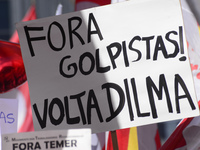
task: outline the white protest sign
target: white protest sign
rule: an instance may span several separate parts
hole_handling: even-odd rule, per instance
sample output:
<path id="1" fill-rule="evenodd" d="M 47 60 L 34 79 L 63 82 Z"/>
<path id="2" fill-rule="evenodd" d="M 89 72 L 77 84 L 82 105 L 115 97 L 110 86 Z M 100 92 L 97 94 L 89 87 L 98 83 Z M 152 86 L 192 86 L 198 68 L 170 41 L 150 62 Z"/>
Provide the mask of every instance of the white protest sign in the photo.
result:
<path id="1" fill-rule="evenodd" d="M 91 128 L 93 133 L 130 127 L 195 116 L 199 114 L 191 72 L 188 55 L 180 4 L 179 0 L 131 0 L 131 1 L 89 9 L 57 16 L 26 22 L 17 23 L 17 27 L 30 90 L 30 94 L 33 113 L 34 129 L 39 130 L 79 128 Z"/>
<path id="2" fill-rule="evenodd" d="M 0 116 L 1 130 L 1 134 L 8 133 L 12 133 L 17 132 L 18 115 L 18 100 L 14 99 L 1 99 L 0 97 Z"/>
<path id="3" fill-rule="evenodd" d="M 2 134 L 11 133 L 15 133 L 17 132 L 18 116 L 18 100 L 14 99 L 12 99 L 0 98 L 0 150 L 1 150 L 1 136 Z"/>
<path id="4" fill-rule="evenodd" d="M 78 129 L 76 130 L 60 130 L 42 131 L 30 132 L 22 133 L 10 134 L 6 134 L 2 136 L 2 148 L 5 150 L 27 150 L 31 149 L 38 150 L 42 149 L 43 150 L 83 150 L 81 149 L 91 150 L 91 129 Z"/>

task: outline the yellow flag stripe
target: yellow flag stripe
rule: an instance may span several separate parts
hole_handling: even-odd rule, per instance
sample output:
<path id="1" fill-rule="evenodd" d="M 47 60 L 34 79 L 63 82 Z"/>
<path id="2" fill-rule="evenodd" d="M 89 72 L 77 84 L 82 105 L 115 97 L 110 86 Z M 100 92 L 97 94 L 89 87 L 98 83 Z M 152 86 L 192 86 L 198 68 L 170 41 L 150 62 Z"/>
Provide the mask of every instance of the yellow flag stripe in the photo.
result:
<path id="1" fill-rule="evenodd" d="M 199 32 L 200 34 L 200 26 L 198 26 Z"/>
<path id="2" fill-rule="evenodd" d="M 132 127 L 131 129 L 130 127 L 129 137 L 128 146 L 128 150 L 139 150 L 138 143 L 137 131 L 137 127 Z"/>

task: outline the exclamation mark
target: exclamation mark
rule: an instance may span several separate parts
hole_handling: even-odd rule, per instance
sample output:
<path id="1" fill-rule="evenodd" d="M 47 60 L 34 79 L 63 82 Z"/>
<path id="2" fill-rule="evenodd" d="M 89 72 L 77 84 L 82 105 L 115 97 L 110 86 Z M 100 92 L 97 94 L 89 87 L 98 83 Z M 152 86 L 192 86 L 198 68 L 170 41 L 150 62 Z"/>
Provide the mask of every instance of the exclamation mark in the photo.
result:
<path id="1" fill-rule="evenodd" d="M 184 54 L 184 50 L 183 39 L 183 30 L 182 26 L 179 26 L 179 37 L 180 49 L 180 53 L 183 54 Z M 183 56 L 179 58 L 180 61 L 184 61 L 187 59 L 185 58 L 187 57 Z"/>

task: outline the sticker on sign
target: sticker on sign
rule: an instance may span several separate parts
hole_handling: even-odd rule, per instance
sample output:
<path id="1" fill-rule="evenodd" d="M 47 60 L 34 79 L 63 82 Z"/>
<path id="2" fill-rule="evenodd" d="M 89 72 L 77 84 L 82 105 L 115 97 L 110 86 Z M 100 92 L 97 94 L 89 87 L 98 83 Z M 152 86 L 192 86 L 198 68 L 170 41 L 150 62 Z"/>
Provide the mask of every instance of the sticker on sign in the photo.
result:
<path id="1" fill-rule="evenodd" d="M 19 150 L 38 149 L 47 150 L 51 149 L 62 150 L 80 150 L 84 147 L 86 149 L 91 150 L 91 129 L 78 129 L 76 130 L 58 130 L 44 131 L 40 131 L 25 133 L 5 134 L 2 137 L 2 148 L 5 149 Z"/>

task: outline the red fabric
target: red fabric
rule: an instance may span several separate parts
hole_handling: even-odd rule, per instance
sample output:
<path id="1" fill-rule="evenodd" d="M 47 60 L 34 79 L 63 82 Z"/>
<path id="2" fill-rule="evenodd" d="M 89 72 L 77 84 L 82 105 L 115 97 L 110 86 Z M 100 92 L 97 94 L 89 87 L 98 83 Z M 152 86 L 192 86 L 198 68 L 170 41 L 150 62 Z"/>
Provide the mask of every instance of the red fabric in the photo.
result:
<path id="1" fill-rule="evenodd" d="M 87 9 L 88 8 L 94 7 L 94 3 L 96 6 L 101 6 L 109 4 L 111 4 L 111 0 L 76 0 L 75 3 L 75 10 Z M 80 7 L 81 6 L 83 7 Z"/>
<path id="2" fill-rule="evenodd" d="M 160 149 L 161 150 L 175 150 L 173 149 L 181 147 L 185 145 L 186 145 L 186 143 L 182 134 L 183 131 L 187 125 L 191 122 L 193 118 L 186 118 L 188 119 L 184 119 L 182 122 L 171 135 L 169 138 L 163 145 Z"/>
<path id="3" fill-rule="evenodd" d="M 105 150 L 105 144 L 102 149 L 103 150 Z"/>
<path id="4" fill-rule="evenodd" d="M 113 150 L 112 137 L 110 132 L 109 132 L 107 144 L 107 150 Z"/>
<path id="5" fill-rule="evenodd" d="M 162 146 L 160 149 L 161 150 L 174 150 L 174 149 L 182 147 L 186 145 L 186 142 L 184 138 L 182 133 L 184 129 L 188 126 L 193 119 L 194 117 L 190 118 L 186 118 L 182 120 L 180 124 L 179 124 L 175 130 L 168 139 Z M 200 101 L 198 103 L 200 108 Z"/>
<path id="6" fill-rule="evenodd" d="M 119 150 L 127 150 L 128 146 L 129 138 L 130 128 L 125 128 L 127 129 L 121 129 L 116 131 L 117 133 L 118 140 L 118 144 Z"/>
<path id="7" fill-rule="evenodd" d="M 26 107 L 27 111 L 26 114 L 25 119 L 22 125 L 19 129 L 18 132 L 25 132 L 34 131 L 33 121 L 32 116 L 31 106 L 30 99 L 29 91 L 28 82 L 25 82 L 24 84 L 19 87 L 18 86 L 18 90 L 22 93 L 26 103 Z"/>
<path id="8" fill-rule="evenodd" d="M 156 145 L 156 149 L 159 150 L 161 146 L 160 136 L 159 135 L 159 131 L 157 130 L 155 138 Z"/>
<path id="9" fill-rule="evenodd" d="M 0 41 L 0 93 L 6 92 L 20 85 L 26 81 L 26 77 L 25 70 L 21 54 L 21 52 L 19 44 L 17 44 L 9 42 L 4 41 Z"/>
<path id="10" fill-rule="evenodd" d="M 32 5 L 27 12 L 25 16 L 22 21 L 28 21 L 36 19 L 36 12 L 35 5 Z M 16 30 L 12 36 L 9 41 L 17 43 L 19 43 L 19 39 L 17 31 Z"/>
<path id="11" fill-rule="evenodd" d="M 119 150 L 127 150 L 128 146 L 129 138 L 130 128 L 125 128 L 127 129 L 122 129 L 116 130 L 117 138 L 118 146 Z M 111 133 L 110 131 L 109 133 L 107 145 L 107 150 L 113 150 L 112 138 Z"/>
<path id="12" fill-rule="evenodd" d="M 76 0 L 76 4 L 80 2 L 90 2 L 95 3 L 101 6 L 104 5 L 111 4 L 111 0 Z"/>

